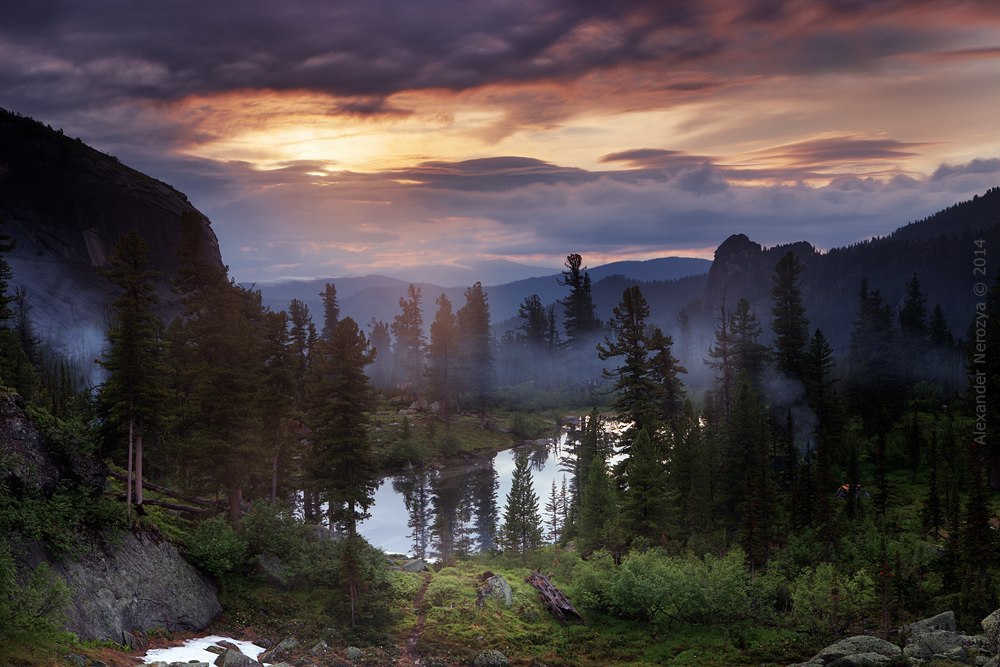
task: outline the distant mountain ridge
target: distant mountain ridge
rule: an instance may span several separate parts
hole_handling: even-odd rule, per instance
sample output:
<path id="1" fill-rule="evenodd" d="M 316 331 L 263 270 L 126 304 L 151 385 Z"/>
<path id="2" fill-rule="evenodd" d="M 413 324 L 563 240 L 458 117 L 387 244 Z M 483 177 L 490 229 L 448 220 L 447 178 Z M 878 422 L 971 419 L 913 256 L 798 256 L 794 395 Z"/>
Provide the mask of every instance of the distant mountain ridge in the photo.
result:
<path id="1" fill-rule="evenodd" d="M 389 322 L 399 311 L 398 300 L 405 295 L 409 282 L 381 275 L 359 277 L 316 279 L 259 285 L 265 304 L 276 310 L 285 309 L 292 298 L 297 298 L 307 304 L 315 317 L 320 313 L 320 293 L 327 282 L 336 285 L 342 313 L 364 324 L 373 319 Z M 596 288 L 603 281 L 616 275 L 632 282 L 671 281 L 707 273 L 711 263 L 708 259 L 668 257 L 644 261 L 622 261 L 587 269 Z M 489 299 L 492 320 L 496 323 L 516 316 L 518 307 L 525 297 L 536 293 L 546 305 L 566 296 L 566 288 L 558 284 L 561 272 L 545 276 L 523 279 L 498 285 L 484 285 Z M 454 303 L 456 310 L 464 303 L 464 292 L 467 286 L 449 287 L 418 281 L 422 296 L 425 324 L 429 324 L 435 310 L 434 301 L 442 292 Z M 609 314 L 614 302 L 606 304 L 599 300 L 598 311 Z"/>

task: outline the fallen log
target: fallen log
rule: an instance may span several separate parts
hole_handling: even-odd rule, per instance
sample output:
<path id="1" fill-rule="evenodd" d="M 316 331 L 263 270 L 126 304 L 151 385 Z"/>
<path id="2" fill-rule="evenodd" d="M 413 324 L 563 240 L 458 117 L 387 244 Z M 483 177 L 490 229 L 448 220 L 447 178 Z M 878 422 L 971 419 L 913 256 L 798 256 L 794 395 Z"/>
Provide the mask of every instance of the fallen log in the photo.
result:
<path id="1" fill-rule="evenodd" d="M 198 498 L 186 497 L 172 489 L 143 480 L 143 487 L 157 492 L 192 504 L 210 508 L 217 507 L 221 504 L 217 501 L 209 500 Z M 127 475 L 112 470 L 108 473 L 113 478 L 123 482 L 127 482 Z"/>
<path id="2" fill-rule="evenodd" d="M 559 589 L 552 585 L 547 577 L 538 572 L 533 572 L 524 580 L 537 589 L 543 602 L 554 617 L 562 623 L 572 620 L 583 622 L 583 618 L 565 595 Z"/>
<path id="3" fill-rule="evenodd" d="M 142 505 L 149 505 L 162 507 L 174 511 L 191 514 L 195 516 L 204 517 L 210 517 L 217 513 L 215 510 L 189 506 L 171 502 L 160 500 L 145 498 Z M 123 494 L 119 494 L 118 500 L 125 501 L 127 497 Z"/>

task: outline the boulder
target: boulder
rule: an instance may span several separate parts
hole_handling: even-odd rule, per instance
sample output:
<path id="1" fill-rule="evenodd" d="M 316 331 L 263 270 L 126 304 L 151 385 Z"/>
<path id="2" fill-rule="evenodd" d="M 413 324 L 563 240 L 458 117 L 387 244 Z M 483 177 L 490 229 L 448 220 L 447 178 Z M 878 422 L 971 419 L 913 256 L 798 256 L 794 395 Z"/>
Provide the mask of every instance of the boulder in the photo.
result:
<path id="1" fill-rule="evenodd" d="M 912 659 L 948 659 L 966 661 L 969 649 L 974 649 L 978 652 L 986 649 L 986 640 L 980 636 L 970 636 L 957 632 L 945 630 L 931 630 L 916 635 L 908 641 L 902 652 L 904 657 Z"/>
<path id="2" fill-rule="evenodd" d="M 495 599 L 506 607 L 511 607 L 513 603 L 513 592 L 509 584 L 503 576 L 487 571 L 481 577 L 483 582 L 478 591 L 477 602 L 477 606 L 482 606 L 487 598 Z"/>
<path id="3" fill-rule="evenodd" d="M 955 616 L 953 611 L 945 611 L 935 616 L 912 623 L 902 627 L 899 632 L 908 644 L 910 639 L 925 632 L 939 630 L 950 631 L 954 632 L 956 628 Z"/>
<path id="4" fill-rule="evenodd" d="M 53 563 L 53 570 L 65 580 L 71 591 L 72 600 L 67 611 L 67 629 L 83 640 L 110 640 L 134 646 L 144 630 L 160 628 L 170 631 L 198 631 L 206 627 L 221 611 L 216 589 L 208 579 L 183 559 L 173 544 L 146 531 L 126 534 L 110 533 L 97 536 L 90 552 L 77 558 Z"/>
<path id="5" fill-rule="evenodd" d="M 835 663 L 840 667 L 848 667 L 852 665 L 870 664 L 871 660 L 876 660 L 871 655 L 879 655 L 888 659 L 884 662 L 876 664 L 886 664 L 891 660 L 901 655 L 901 648 L 875 636 L 859 635 L 840 640 L 828 646 L 811 658 L 805 665 L 829 666 Z M 869 662 L 838 662 L 844 658 L 858 656 L 858 660 L 868 660 Z"/>
<path id="6" fill-rule="evenodd" d="M 292 653 L 297 651 L 300 646 L 296 638 L 289 637 L 282 640 L 272 648 L 265 651 L 258 656 L 260 662 L 265 663 L 274 663 L 280 661 L 285 661 L 292 658 Z"/>
<path id="7" fill-rule="evenodd" d="M 402 565 L 402 569 L 408 572 L 412 572 L 417 573 L 430 571 L 431 569 L 429 565 L 422 559 L 416 559 L 408 561 Z"/>
<path id="8" fill-rule="evenodd" d="M 225 653 L 216 658 L 214 665 L 217 667 L 260 667 L 261 663 L 247 656 L 238 650 L 227 649 Z"/>
<path id="9" fill-rule="evenodd" d="M 315 656 L 319 656 L 324 654 L 329 651 L 329 647 L 326 641 L 320 640 L 309 651 L 311 655 Z"/>
<path id="10" fill-rule="evenodd" d="M 363 654 L 362 650 L 356 647 L 352 646 L 348 646 L 345 653 L 346 658 L 354 662 L 361 660 L 363 658 Z"/>
<path id="11" fill-rule="evenodd" d="M 894 659 L 883 654 L 875 652 L 865 652 L 842 657 L 829 664 L 829 667 L 879 667 L 893 664 Z"/>
<path id="12" fill-rule="evenodd" d="M 981 626 L 983 629 L 985 638 L 988 644 L 990 650 L 996 653 L 1000 653 L 1000 609 L 997 609 L 981 621 Z"/>
<path id="13" fill-rule="evenodd" d="M 258 577 L 267 583 L 273 586 L 284 589 L 289 587 L 292 575 L 290 569 L 287 564 L 275 555 L 268 553 L 257 554 L 255 561 L 255 570 Z"/>

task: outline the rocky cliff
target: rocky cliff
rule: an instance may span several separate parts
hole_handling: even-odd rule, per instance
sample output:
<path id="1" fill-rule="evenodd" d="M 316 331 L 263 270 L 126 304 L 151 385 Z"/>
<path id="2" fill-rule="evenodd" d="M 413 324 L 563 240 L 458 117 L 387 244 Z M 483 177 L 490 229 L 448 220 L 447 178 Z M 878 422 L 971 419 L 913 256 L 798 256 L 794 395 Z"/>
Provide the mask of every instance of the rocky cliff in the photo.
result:
<path id="1" fill-rule="evenodd" d="M 45 562 L 69 585 L 72 600 L 66 610 L 67 628 L 83 639 L 100 639 L 132 644 L 139 633 L 156 627 L 175 631 L 203 629 L 221 610 L 216 590 L 207 578 L 184 560 L 173 545 L 152 533 L 141 531 L 82 529 L 78 537 L 85 546 L 71 556 L 53 557 L 42 541 L 18 534 L 5 535 L 20 568 L 27 571 Z M 104 489 L 107 470 L 86 453 L 86 449 L 71 442 L 58 444 L 51 442 L 33 421 L 17 395 L 0 393 L 0 494 L 10 502 L 29 497 L 36 508 L 54 493 L 74 486 L 96 495 Z"/>
<path id="2" fill-rule="evenodd" d="M 168 185 L 123 165 L 116 159 L 30 119 L 0 109 L 0 221 L 4 233 L 12 237 L 17 247 L 6 256 L 14 271 L 13 285 L 27 288 L 37 334 L 55 344 L 65 355 L 91 361 L 103 342 L 107 305 L 114 295 L 98 271 L 121 235 L 133 229 L 141 234 L 149 247 L 151 267 L 161 273 L 158 288 L 164 315 L 172 314 L 176 300 L 168 288 L 176 267 L 181 215 L 192 212 L 202 221 L 203 242 L 212 261 L 222 266 L 218 243 L 207 218 L 195 209 L 185 196 Z"/>

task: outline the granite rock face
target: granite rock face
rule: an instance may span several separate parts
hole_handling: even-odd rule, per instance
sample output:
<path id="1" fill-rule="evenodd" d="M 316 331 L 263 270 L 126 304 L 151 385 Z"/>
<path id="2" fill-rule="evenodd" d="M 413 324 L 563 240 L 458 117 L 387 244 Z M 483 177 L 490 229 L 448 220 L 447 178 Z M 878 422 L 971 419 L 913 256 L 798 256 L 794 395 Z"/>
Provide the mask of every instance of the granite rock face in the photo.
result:
<path id="1" fill-rule="evenodd" d="M 140 633 L 155 628 L 163 628 L 172 631 L 196 631 L 205 628 L 221 611 L 216 589 L 206 577 L 183 559 L 175 547 L 167 541 L 148 533 L 131 533 L 124 536 L 108 535 L 87 554 L 76 559 L 53 564 L 54 570 L 63 577 L 73 592 L 67 628 L 84 640 L 110 640 L 133 645 Z"/>

